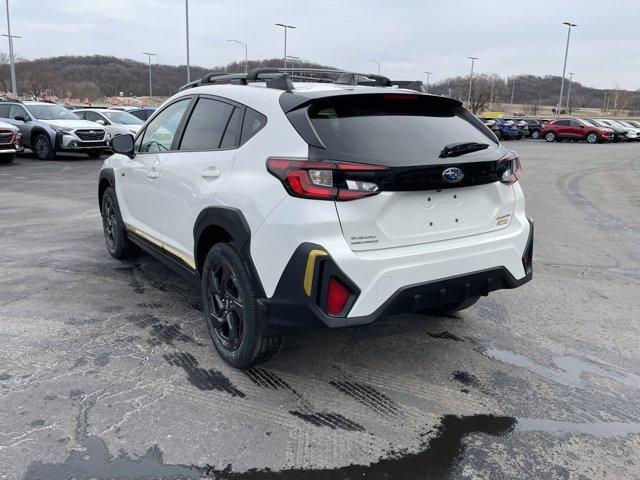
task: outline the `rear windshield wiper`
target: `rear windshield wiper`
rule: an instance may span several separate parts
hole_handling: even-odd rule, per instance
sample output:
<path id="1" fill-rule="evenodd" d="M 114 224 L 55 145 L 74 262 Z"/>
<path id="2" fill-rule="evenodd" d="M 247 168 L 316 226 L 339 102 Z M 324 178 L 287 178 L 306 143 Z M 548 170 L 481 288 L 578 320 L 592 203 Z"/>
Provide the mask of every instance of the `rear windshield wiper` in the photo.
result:
<path id="1" fill-rule="evenodd" d="M 440 153 L 439 157 L 442 158 L 455 157 L 478 151 L 486 149 L 490 146 L 487 144 L 472 142 L 463 142 L 461 143 L 455 143 L 449 144 L 444 147 Z"/>

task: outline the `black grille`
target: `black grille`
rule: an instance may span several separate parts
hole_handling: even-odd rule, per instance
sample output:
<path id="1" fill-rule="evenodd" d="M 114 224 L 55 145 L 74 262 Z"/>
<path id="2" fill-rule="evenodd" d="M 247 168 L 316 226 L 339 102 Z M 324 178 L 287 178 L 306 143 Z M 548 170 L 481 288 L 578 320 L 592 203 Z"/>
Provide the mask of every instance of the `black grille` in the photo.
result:
<path id="1" fill-rule="evenodd" d="M 104 139 L 105 132 L 101 130 L 77 130 L 74 132 L 82 141 L 96 141 Z"/>
<path id="2" fill-rule="evenodd" d="M 11 132 L 0 132 L 0 144 L 7 144 L 12 143 L 13 138 L 15 133 Z"/>

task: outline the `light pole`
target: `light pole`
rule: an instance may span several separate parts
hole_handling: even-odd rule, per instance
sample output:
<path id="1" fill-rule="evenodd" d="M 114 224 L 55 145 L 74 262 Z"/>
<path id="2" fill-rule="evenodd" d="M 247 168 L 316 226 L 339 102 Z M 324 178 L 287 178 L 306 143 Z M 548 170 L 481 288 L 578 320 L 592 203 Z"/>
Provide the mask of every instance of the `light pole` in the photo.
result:
<path id="1" fill-rule="evenodd" d="M 234 43 L 239 45 L 243 47 L 245 51 L 245 74 L 249 73 L 248 72 L 248 47 L 247 43 L 237 40 L 230 39 L 228 42 Z"/>
<path id="2" fill-rule="evenodd" d="M 471 61 L 470 79 L 469 83 L 468 100 L 468 106 L 470 109 L 471 105 L 472 83 L 473 77 L 473 73 L 475 60 L 478 60 L 478 57 L 467 57 L 472 60 Z"/>
<path id="3" fill-rule="evenodd" d="M 284 54 L 283 58 L 284 62 L 284 66 L 286 69 L 287 63 L 287 30 L 290 29 L 295 29 L 296 27 L 295 26 L 279 23 L 274 24 L 277 26 L 283 27 L 284 31 Z"/>
<path id="4" fill-rule="evenodd" d="M 618 82 L 614 81 L 612 81 L 616 86 L 614 100 L 613 115 L 615 118 L 617 111 L 617 104 L 618 96 L 619 86 Z"/>
<path id="5" fill-rule="evenodd" d="M 489 107 L 492 111 L 493 109 L 494 87 L 495 86 L 496 74 L 492 74 L 491 78 L 492 78 L 491 83 L 490 98 L 489 103 Z"/>
<path id="6" fill-rule="evenodd" d="M 425 73 L 427 77 L 426 88 L 426 93 L 430 92 L 429 91 L 430 76 L 433 75 L 433 72 L 429 72 L 425 71 L 424 73 Z"/>
<path id="7" fill-rule="evenodd" d="M 514 97 L 515 89 L 515 85 L 519 82 L 515 81 L 512 81 L 512 93 L 511 97 L 510 106 L 511 114 L 513 114 L 514 113 L 513 108 Z"/>
<path id="8" fill-rule="evenodd" d="M 577 25 L 570 22 L 563 22 L 563 24 L 568 26 L 567 38 L 565 52 L 564 62 L 561 83 L 560 98 L 556 110 L 556 115 L 560 115 L 560 109 L 562 104 L 564 84 L 566 71 L 566 66 L 567 62 L 569 45 L 571 32 L 572 27 L 576 27 Z"/>
<path id="9" fill-rule="evenodd" d="M 152 82 L 151 56 L 152 57 L 153 56 L 157 58 L 157 54 L 149 52 L 143 52 L 141 53 L 148 56 L 149 74 L 149 96 L 151 100 L 152 101 L 153 101 Z"/>
<path id="10" fill-rule="evenodd" d="M 603 106 L 603 113 L 606 113 L 607 96 L 607 92 L 604 93 Z"/>
<path id="11" fill-rule="evenodd" d="M 301 69 L 302 67 L 302 62 L 301 57 L 288 55 L 287 58 L 291 60 L 291 68 L 295 68 L 295 63 L 297 59 Z"/>
<path id="12" fill-rule="evenodd" d="M 191 82 L 190 69 L 190 65 L 189 32 L 189 19 L 188 0 L 185 0 L 185 10 L 186 32 L 186 49 L 187 69 L 186 74 L 187 72 L 187 83 Z"/>
<path id="13" fill-rule="evenodd" d="M 567 114 L 570 114 L 570 106 L 569 108 L 570 101 L 570 97 L 571 91 L 572 81 L 574 74 L 573 72 L 569 72 L 570 78 L 567 94 L 566 109 Z"/>
<path id="14" fill-rule="evenodd" d="M 9 43 L 10 66 L 11 72 L 12 93 L 15 99 L 17 96 L 17 88 L 15 66 L 15 60 L 13 46 L 13 38 L 21 38 L 20 36 L 16 36 L 11 34 L 10 20 L 9 5 L 9 0 L 6 0 L 7 27 L 8 33 L 1 36 L 7 36 Z"/>
<path id="15" fill-rule="evenodd" d="M 379 62 L 375 60 L 371 59 L 370 61 L 376 64 L 377 66 L 377 74 L 380 75 L 380 62 Z"/>

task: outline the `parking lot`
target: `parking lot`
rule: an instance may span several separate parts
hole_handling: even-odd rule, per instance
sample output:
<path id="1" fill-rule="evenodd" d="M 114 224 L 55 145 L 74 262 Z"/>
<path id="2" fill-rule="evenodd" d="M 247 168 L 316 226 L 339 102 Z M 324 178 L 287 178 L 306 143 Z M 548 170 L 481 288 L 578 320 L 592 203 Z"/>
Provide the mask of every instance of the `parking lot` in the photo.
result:
<path id="1" fill-rule="evenodd" d="M 179 478 L 278 479 L 430 478 L 571 479 L 640 478 L 640 347 L 637 340 L 640 330 L 640 144 L 592 144 L 525 140 L 507 144 L 521 152 L 528 214 L 535 219 L 534 280 L 520 289 L 496 291 L 465 312 L 447 317 L 397 316 L 365 328 L 301 331 L 289 335 L 283 351 L 272 361 L 247 371 L 230 369 L 213 350 L 202 315 L 199 292 L 148 255 L 125 263 L 114 260 L 106 253 L 96 195 L 99 161 L 66 155 L 45 163 L 24 155 L 0 169 L 0 461 L 0 479 Z"/>

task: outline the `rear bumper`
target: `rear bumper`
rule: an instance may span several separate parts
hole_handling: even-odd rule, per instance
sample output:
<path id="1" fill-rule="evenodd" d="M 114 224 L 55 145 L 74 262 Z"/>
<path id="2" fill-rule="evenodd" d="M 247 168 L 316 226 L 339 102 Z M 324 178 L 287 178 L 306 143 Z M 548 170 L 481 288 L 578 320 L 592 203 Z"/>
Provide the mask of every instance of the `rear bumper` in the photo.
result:
<path id="1" fill-rule="evenodd" d="M 414 313 L 421 310 L 459 302 L 474 296 L 485 296 L 495 290 L 516 288 L 532 280 L 533 222 L 527 218 L 527 228 L 521 230 L 523 245 L 509 252 L 498 245 L 498 250 L 503 257 L 503 262 L 510 265 L 510 269 L 496 262 L 495 257 L 480 247 L 475 254 L 460 258 L 461 251 L 449 252 L 446 259 L 427 261 L 419 265 L 406 265 L 398 258 L 396 269 L 384 271 L 361 286 L 339 266 L 348 267 L 330 254 L 316 257 L 312 266 L 312 279 L 310 292 L 306 291 L 302 280 L 309 266 L 310 252 L 324 247 L 310 243 L 305 243 L 299 246 L 285 268 L 273 296 L 263 301 L 267 311 L 269 324 L 287 327 L 342 327 L 370 324 L 387 316 L 405 313 Z M 337 278 L 352 291 L 341 316 L 329 316 L 323 306 L 326 298 L 328 280 L 332 275 Z M 429 271 L 447 270 L 454 273 L 456 269 L 475 268 L 458 274 L 415 283 L 407 283 L 394 290 L 389 280 L 394 273 L 399 278 L 402 274 L 415 275 L 415 267 L 423 271 L 423 278 L 430 276 Z M 519 268 L 515 268 L 511 263 L 514 252 Z M 369 270 L 371 266 L 360 265 L 362 270 Z M 492 265 L 481 269 L 474 269 L 479 265 Z"/>

